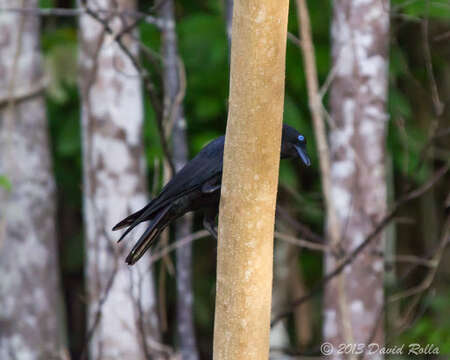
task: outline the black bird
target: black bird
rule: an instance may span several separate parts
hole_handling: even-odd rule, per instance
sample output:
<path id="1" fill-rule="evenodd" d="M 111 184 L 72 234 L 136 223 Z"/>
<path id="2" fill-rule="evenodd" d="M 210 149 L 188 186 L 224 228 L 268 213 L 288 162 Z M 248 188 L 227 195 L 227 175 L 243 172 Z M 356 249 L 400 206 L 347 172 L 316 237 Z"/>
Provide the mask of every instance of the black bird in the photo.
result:
<path id="1" fill-rule="evenodd" d="M 114 226 L 113 231 L 128 227 L 120 238 L 119 242 L 134 228 L 142 222 L 150 220 L 150 224 L 126 258 L 126 262 L 131 265 L 137 262 L 145 252 L 153 245 L 154 241 L 171 222 L 190 211 L 202 210 L 204 214 L 203 225 L 217 240 L 217 233 L 215 229 L 215 221 L 218 214 L 219 208 L 224 146 L 224 136 L 221 136 L 208 144 L 171 179 L 164 187 L 159 195 L 143 208 L 127 217 Z M 284 124 L 282 134 L 281 159 L 288 158 L 300 157 L 306 166 L 310 166 L 310 160 L 307 154 L 305 137 L 289 126 Z"/>

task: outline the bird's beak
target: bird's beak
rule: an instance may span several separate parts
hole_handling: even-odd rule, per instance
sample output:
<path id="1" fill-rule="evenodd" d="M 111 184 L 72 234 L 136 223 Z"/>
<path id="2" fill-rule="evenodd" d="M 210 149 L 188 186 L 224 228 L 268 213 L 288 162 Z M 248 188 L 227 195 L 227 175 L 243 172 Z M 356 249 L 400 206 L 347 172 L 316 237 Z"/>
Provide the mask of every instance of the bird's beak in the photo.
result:
<path id="1" fill-rule="evenodd" d="M 310 158 L 309 157 L 305 149 L 299 146 L 294 145 L 295 148 L 299 156 L 302 160 L 306 166 L 310 166 L 311 164 Z"/>

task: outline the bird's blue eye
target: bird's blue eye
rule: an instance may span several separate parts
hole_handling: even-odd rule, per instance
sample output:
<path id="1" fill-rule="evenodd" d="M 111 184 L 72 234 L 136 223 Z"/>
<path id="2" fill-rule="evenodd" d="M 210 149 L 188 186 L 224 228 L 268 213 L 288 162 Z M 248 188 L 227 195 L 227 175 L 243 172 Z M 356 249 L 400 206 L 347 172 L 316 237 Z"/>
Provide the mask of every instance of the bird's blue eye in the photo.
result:
<path id="1" fill-rule="evenodd" d="M 304 138 L 305 139 L 303 135 L 299 135 L 298 138 L 298 140 L 302 142 L 303 140 L 304 142 Z"/>

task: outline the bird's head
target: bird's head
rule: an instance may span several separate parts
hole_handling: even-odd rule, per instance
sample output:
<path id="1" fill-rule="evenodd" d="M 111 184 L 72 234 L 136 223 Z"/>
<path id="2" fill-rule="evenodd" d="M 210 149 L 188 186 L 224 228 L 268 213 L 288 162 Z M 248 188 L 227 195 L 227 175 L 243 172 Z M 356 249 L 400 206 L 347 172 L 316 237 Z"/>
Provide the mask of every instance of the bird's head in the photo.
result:
<path id="1" fill-rule="evenodd" d="M 300 157 L 306 166 L 310 166 L 311 162 L 309 157 L 307 153 L 306 144 L 307 144 L 305 136 L 300 133 L 290 126 L 284 124 L 283 127 L 282 135 L 281 154 L 281 158 L 293 158 Z"/>

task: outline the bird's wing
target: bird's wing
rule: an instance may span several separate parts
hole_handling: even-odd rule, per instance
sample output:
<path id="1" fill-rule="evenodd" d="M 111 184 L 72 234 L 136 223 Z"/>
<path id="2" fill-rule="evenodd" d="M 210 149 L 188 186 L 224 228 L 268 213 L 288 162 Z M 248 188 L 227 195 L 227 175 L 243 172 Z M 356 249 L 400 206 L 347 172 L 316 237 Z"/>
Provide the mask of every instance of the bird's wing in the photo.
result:
<path id="1" fill-rule="evenodd" d="M 155 200 L 155 206 L 161 206 L 159 205 L 178 198 L 183 195 L 197 189 L 210 179 L 222 172 L 223 154 L 223 137 L 220 137 L 209 144 L 181 169 L 166 185 L 162 190 L 160 194 Z"/>
<path id="2" fill-rule="evenodd" d="M 148 220 L 155 212 L 166 206 L 175 200 L 201 187 L 204 183 L 213 178 L 218 176 L 222 172 L 224 137 L 222 136 L 211 142 L 206 146 L 190 161 L 165 185 L 160 194 L 142 209 L 129 216 L 117 224 L 112 230 L 116 230 Z M 122 237 L 128 233 L 127 230 Z"/>
<path id="3" fill-rule="evenodd" d="M 129 254 L 126 259 L 126 262 L 130 265 L 135 264 L 142 256 L 153 244 L 155 240 L 161 233 L 164 229 L 170 222 L 170 211 L 171 205 L 169 205 L 159 211 L 152 220 L 150 224 L 146 230 L 142 235 L 138 241 L 134 246 Z"/>

